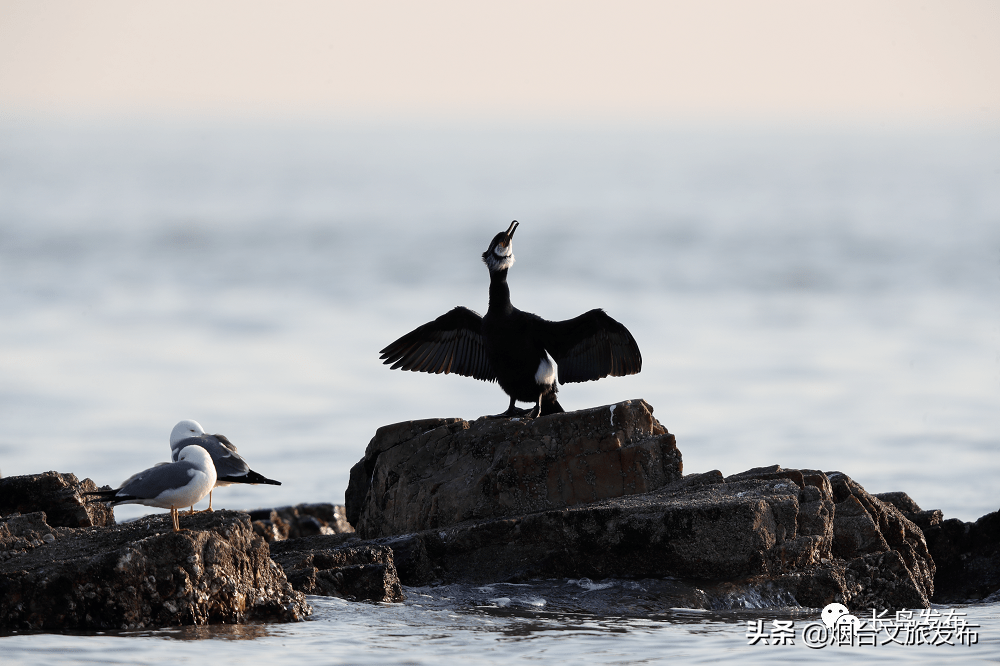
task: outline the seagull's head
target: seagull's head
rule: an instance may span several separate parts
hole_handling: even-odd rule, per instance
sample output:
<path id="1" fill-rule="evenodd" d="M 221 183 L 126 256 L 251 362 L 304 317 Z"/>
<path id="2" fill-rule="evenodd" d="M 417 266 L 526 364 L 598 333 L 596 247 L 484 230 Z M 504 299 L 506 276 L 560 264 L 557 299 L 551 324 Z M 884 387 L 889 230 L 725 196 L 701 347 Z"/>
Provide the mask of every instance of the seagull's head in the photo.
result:
<path id="1" fill-rule="evenodd" d="M 519 223 L 515 220 L 511 224 L 507 231 L 498 233 L 491 242 L 487 251 L 483 253 L 482 258 L 491 272 L 499 271 L 509 269 L 515 261 L 512 249 L 512 237 Z"/>
<path id="2" fill-rule="evenodd" d="M 170 436 L 170 444 L 172 449 L 177 444 L 182 441 L 189 438 L 203 436 L 205 432 L 201 425 L 197 421 L 191 420 L 182 420 L 174 426 Z"/>
<path id="3" fill-rule="evenodd" d="M 217 478 L 217 474 L 211 457 L 207 450 L 201 446 L 195 445 L 185 447 L 181 450 L 178 457 L 178 461 L 186 461 L 193 464 L 207 472 L 212 479 L 211 483 L 213 486 Z"/>

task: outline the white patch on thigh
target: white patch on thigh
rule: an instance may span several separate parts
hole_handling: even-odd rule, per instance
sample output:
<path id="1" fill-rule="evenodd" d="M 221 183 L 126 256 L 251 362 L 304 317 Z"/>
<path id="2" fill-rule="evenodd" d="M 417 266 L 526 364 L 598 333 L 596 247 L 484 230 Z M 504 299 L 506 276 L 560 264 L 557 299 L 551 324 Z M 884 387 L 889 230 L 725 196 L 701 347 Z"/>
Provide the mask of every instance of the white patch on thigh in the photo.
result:
<path id="1" fill-rule="evenodd" d="M 535 374 L 535 380 L 538 385 L 551 385 L 555 383 L 556 379 L 556 365 L 546 353 L 546 357 L 542 359 Z"/>

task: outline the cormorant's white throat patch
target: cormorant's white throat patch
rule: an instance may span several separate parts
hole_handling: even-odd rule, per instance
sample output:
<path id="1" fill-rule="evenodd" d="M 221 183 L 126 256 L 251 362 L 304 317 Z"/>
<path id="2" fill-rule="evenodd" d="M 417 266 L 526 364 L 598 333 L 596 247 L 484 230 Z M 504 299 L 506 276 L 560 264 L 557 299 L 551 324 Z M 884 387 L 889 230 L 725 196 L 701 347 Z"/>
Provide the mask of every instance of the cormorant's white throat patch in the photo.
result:
<path id="1" fill-rule="evenodd" d="M 490 251 L 484 255 L 484 261 L 491 271 L 496 271 L 508 269 L 512 266 L 515 261 L 510 245 L 506 247 L 496 246 L 491 253 Z"/>
<path id="2" fill-rule="evenodd" d="M 541 361 L 535 374 L 535 380 L 538 385 L 551 385 L 555 383 L 556 379 L 556 369 L 552 360 L 547 355 Z"/>

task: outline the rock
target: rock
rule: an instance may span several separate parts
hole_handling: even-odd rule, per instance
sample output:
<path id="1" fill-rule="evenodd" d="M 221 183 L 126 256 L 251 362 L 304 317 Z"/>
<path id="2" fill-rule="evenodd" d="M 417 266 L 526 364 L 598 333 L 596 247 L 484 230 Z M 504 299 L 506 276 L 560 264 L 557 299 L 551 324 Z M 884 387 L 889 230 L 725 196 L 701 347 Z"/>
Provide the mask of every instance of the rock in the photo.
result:
<path id="1" fill-rule="evenodd" d="M 884 504 L 841 473 L 826 474 L 813 470 L 788 470 L 777 466 L 755 469 L 724 479 L 718 471 L 685 477 L 655 491 L 487 521 L 468 521 L 448 527 L 377 539 L 374 543 L 391 547 L 403 584 L 515 582 L 537 577 L 598 578 L 671 577 L 734 582 L 790 595 L 804 605 L 821 607 L 834 601 L 853 607 L 898 608 L 928 607 L 933 590 L 934 568 L 920 530 L 893 506 Z"/>
<path id="2" fill-rule="evenodd" d="M 317 535 L 329 535 L 343 533 L 353 533 L 355 529 L 347 522 L 344 506 L 326 503 L 302 504 L 272 509 L 258 509 L 249 512 L 255 532 L 269 542 L 279 541 Z"/>
<path id="3" fill-rule="evenodd" d="M 81 510 L 93 522 L 78 494 L 92 482 L 54 473 L 25 477 L 6 492 L 28 509 L 27 497 L 62 498 L 52 505 L 69 513 L 73 527 L 54 526 L 45 512 L 10 512 L 0 523 L 0 629 L 84 630 L 301 619 L 310 613 L 303 593 L 384 602 L 402 601 L 404 584 L 521 582 L 533 578 L 642 578 L 674 581 L 680 599 L 724 608 L 750 597 L 820 607 L 835 601 L 853 608 L 914 608 L 945 600 L 995 598 L 1000 592 L 1000 517 L 992 513 L 973 524 L 941 519 L 940 512 L 924 511 L 904 493 L 870 494 L 843 473 L 764 467 L 725 477 L 719 471 L 683 476 L 674 438 L 652 416 L 652 407 L 637 399 L 611 406 L 529 420 L 481 419 L 433 419 L 381 427 L 352 473 L 346 503 L 364 541 L 346 523 L 344 506 L 307 504 L 243 513 L 224 511 L 182 517 L 183 532 L 174 534 L 165 515 L 107 528 L 79 527 Z M 926 522 L 927 540 L 915 521 Z"/>
<path id="4" fill-rule="evenodd" d="M 359 523 L 360 514 L 367 495 L 374 470 L 379 457 L 382 453 L 421 434 L 458 422 L 463 422 L 458 418 L 437 418 L 405 422 L 380 427 L 366 449 L 365 457 L 350 469 L 349 485 L 345 495 L 346 516 L 349 523 L 356 528 Z"/>
<path id="5" fill-rule="evenodd" d="M 853 606 L 864 608 L 903 608 L 928 607 L 934 592 L 935 566 L 921 530 L 894 505 L 881 501 L 841 472 L 828 472 L 827 476 L 833 495 L 834 505 L 832 561 L 821 577 L 829 577 L 830 583 L 818 586 L 808 580 L 800 580 L 797 597 L 801 603 L 822 608 L 833 601 L 849 603 L 829 594 L 831 588 L 842 590 L 840 597 L 849 594 Z"/>
<path id="6" fill-rule="evenodd" d="M 247 514 L 227 511 L 182 516 L 182 532 L 173 533 L 168 515 L 150 516 L 118 526 L 102 528 L 51 527 L 42 512 L 0 519 L 0 629 L 57 631 L 68 630 L 131 629 L 172 625 L 301 620 L 311 612 L 302 593 L 293 591 L 281 569 L 270 558 L 267 544 L 253 532 Z"/>
<path id="7" fill-rule="evenodd" d="M 393 561 L 393 551 L 385 546 L 360 543 L 355 534 L 341 534 L 334 536 L 325 535 L 287 540 L 272 545 L 272 556 L 283 569 L 294 588 L 307 594 L 311 594 L 381 602 L 399 602 L 406 599 Z"/>
<path id="8" fill-rule="evenodd" d="M 923 530 L 935 525 L 939 525 L 943 519 L 943 513 L 939 510 L 922 510 L 905 492 L 895 491 L 894 492 L 880 493 L 874 496 L 885 502 L 893 505 L 902 512 L 904 516 L 913 522 Z"/>
<path id="9" fill-rule="evenodd" d="M 944 520 L 941 510 L 923 510 L 904 492 L 891 492 L 875 495 L 880 499 L 893 504 L 908 518 L 922 529 L 931 555 L 936 566 L 935 591 L 932 601 L 939 604 L 982 600 L 1000 592 L 1000 512 L 993 512 L 982 517 L 974 523 L 966 523 L 956 519 Z"/>
<path id="10" fill-rule="evenodd" d="M 652 409 L 644 400 L 632 400 L 613 405 L 531 419 L 433 419 L 401 423 L 380 428 L 366 450 L 365 456 L 352 470 L 346 498 L 347 517 L 364 539 L 446 527 L 470 520 L 484 521 L 597 502 L 605 499 L 653 491 L 681 478 L 682 461 L 673 436 L 652 416 Z"/>
<path id="11" fill-rule="evenodd" d="M 935 568 L 922 533 L 892 502 L 920 510 L 900 494 L 883 503 L 842 473 L 763 467 L 724 478 L 718 471 L 681 477 L 681 457 L 673 438 L 652 416 L 652 408 L 640 399 L 615 405 L 527 420 L 505 419 L 432 419 L 381 427 L 352 473 L 346 501 L 348 517 L 366 542 L 391 547 L 398 573 L 405 584 L 516 582 L 538 577 L 595 578 L 671 577 L 723 583 L 736 590 L 768 590 L 768 594 L 820 607 L 836 601 L 847 605 L 884 608 L 928 607 L 934 591 Z"/>
<path id="12" fill-rule="evenodd" d="M 76 527 L 107 526 L 115 524 L 113 510 L 102 503 L 86 503 L 82 493 L 100 489 L 89 478 L 80 482 L 74 474 L 51 471 L 40 474 L 0 478 L 0 516 L 8 516 L 15 513 L 27 514 L 37 512 L 45 512 L 48 524 L 53 527 Z"/>
<path id="13" fill-rule="evenodd" d="M 0 563 L 18 555 L 53 542 L 57 539 L 53 532 L 53 528 L 47 524 L 45 512 L 36 512 L 23 515 L 16 513 L 0 520 Z"/>
<path id="14" fill-rule="evenodd" d="M 891 504 L 905 514 L 909 513 L 912 514 L 920 513 L 921 509 L 917 504 L 907 493 L 900 491 L 876 493 L 874 496 L 885 503 Z"/>
<path id="15" fill-rule="evenodd" d="M 936 592 L 933 601 L 939 604 L 982 600 L 996 596 L 1000 590 L 1000 510 L 981 517 L 972 524 L 955 519 L 948 519 L 924 529 L 929 549 L 937 565 Z"/>

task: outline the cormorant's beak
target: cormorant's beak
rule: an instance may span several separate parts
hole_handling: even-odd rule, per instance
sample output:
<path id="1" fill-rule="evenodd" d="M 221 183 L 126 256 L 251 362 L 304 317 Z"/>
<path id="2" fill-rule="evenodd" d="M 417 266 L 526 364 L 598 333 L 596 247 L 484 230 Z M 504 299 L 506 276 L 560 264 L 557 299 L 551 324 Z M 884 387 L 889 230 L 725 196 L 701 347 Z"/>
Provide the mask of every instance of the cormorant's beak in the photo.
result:
<path id="1" fill-rule="evenodd" d="M 515 219 L 511 224 L 509 228 L 506 233 L 509 242 L 512 238 L 513 234 L 519 224 Z"/>

